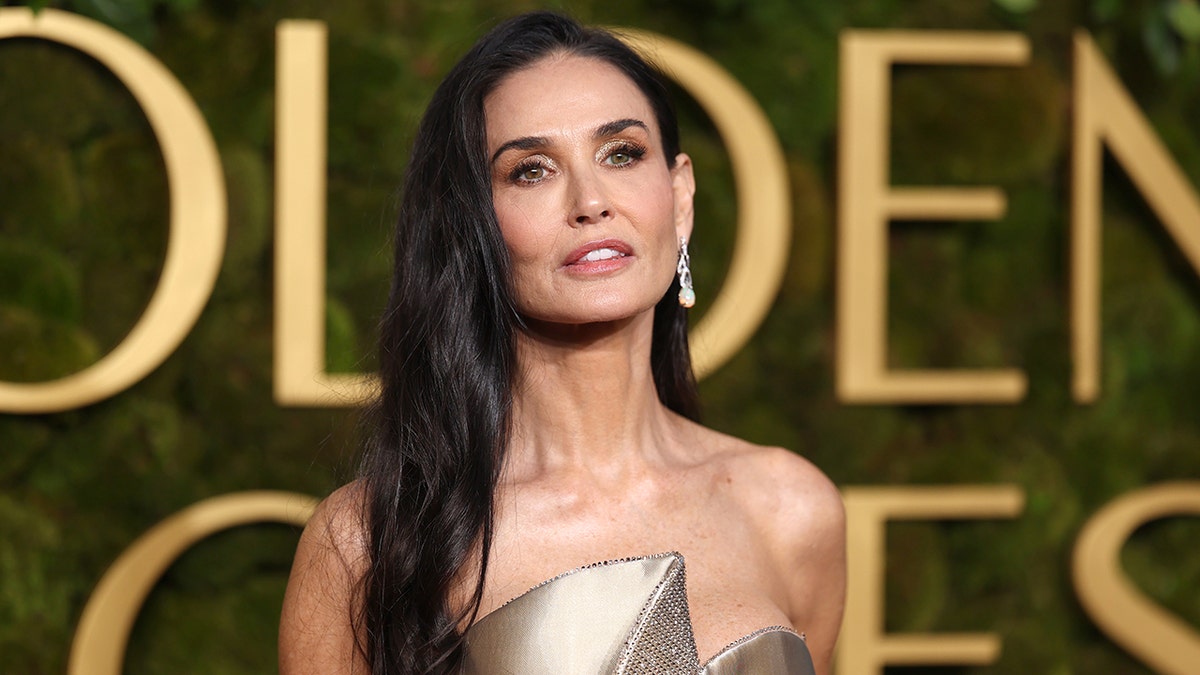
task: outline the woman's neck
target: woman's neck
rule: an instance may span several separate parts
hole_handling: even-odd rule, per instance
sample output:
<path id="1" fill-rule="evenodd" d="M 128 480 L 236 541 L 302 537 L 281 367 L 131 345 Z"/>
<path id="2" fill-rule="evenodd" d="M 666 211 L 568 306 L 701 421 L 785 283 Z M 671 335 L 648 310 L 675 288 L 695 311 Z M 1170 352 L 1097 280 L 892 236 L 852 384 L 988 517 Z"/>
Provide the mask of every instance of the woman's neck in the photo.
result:
<path id="1" fill-rule="evenodd" d="M 673 415 L 659 402 L 650 364 L 653 313 L 648 312 L 618 323 L 547 327 L 534 324 L 518 338 L 519 377 L 515 387 L 512 436 L 508 462 L 511 471 L 520 476 L 539 475 L 549 471 L 574 468 L 613 473 L 629 466 L 631 460 L 662 452 Z"/>

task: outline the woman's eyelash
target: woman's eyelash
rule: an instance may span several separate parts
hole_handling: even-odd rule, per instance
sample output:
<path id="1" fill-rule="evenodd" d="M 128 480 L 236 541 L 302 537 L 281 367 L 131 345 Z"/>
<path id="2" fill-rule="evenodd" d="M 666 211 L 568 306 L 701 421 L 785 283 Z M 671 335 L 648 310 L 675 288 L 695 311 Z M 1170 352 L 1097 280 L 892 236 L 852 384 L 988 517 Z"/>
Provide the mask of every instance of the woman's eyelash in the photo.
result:
<path id="1" fill-rule="evenodd" d="M 509 175 L 510 181 L 517 182 L 538 182 L 543 178 L 546 171 L 546 167 L 544 163 L 536 159 L 530 159 L 517 164 L 511 171 Z M 532 171 L 540 171 L 539 175 L 532 178 L 525 176 L 525 174 Z"/>
<path id="2" fill-rule="evenodd" d="M 630 161 L 615 165 L 616 166 L 625 166 L 633 162 L 641 159 L 646 153 L 646 148 L 640 145 L 628 142 L 622 142 L 616 145 L 608 147 L 604 149 L 603 156 L 606 161 L 615 156 L 623 154 L 629 156 Z"/>

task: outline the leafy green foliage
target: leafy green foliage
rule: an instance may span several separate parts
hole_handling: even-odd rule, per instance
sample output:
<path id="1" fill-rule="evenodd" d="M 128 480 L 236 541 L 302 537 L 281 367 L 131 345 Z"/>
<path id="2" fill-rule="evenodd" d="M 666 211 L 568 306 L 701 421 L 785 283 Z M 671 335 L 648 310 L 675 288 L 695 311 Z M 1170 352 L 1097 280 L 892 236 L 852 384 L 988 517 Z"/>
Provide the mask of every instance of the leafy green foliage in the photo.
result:
<path id="1" fill-rule="evenodd" d="M 994 0 L 995 4 L 1005 10 L 1012 13 L 1019 14 L 1027 13 L 1036 9 L 1038 5 L 1038 0 Z"/>
<path id="2" fill-rule="evenodd" d="M 1169 4 L 1166 10 L 1166 16 L 1169 24 L 1180 37 L 1189 42 L 1195 42 L 1200 41 L 1200 4 L 1195 0 L 1176 0 Z"/>

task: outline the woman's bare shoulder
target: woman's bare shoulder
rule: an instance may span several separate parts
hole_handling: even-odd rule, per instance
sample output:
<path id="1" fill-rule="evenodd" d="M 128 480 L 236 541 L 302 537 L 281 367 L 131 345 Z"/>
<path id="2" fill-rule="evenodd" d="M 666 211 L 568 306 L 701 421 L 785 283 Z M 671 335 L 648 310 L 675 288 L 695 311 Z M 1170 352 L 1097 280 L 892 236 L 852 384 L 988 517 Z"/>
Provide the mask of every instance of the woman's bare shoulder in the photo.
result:
<path id="1" fill-rule="evenodd" d="M 302 547 L 305 543 L 320 546 L 346 559 L 348 563 L 358 564 L 365 556 L 367 548 L 367 537 L 364 514 L 365 501 L 364 484 L 360 481 L 354 481 L 335 490 L 318 505 L 306 526 L 301 543 Z"/>
<path id="2" fill-rule="evenodd" d="M 748 464 L 750 469 L 754 471 L 756 482 L 764 488 L 763 493 L 769 500 L 767 515 L 777 517 L 808 529 L 826 530 L 833 529 L 840 531 L 844 526 L 844 509 L 840 492 L 831 480 L 812 462 L 800 454 L 784 448 L 755 446 L 758 450 L 751 455 L 753 462 Z"/>
<path id="3" fill-rule="evenodd" d="M 355 482 L 340 488 L 319 504 L 307 524 L 299 542 L 283 604 L 279 638 L 280 673 L 286 674 L 363 672 L 355 625 L 358 602 L 359 582 L 368 564 L 368 542 L 363 515 L 364 493 L 361 483 Z"/>
<path id="4" fill-rule="evenodd" d="M 844 515 L 840 493 L 834 484 L 816 465 L 800 454 L 781 447 L 760 445 L 709 429 L 700 432 L 707 449 L 705 456 L 734 487 L 734 493 L 744 498 L 744 506 L 752 513 L 772 520 L 781 518 L 794 525 L 840 529 L 843 525 Z"/>

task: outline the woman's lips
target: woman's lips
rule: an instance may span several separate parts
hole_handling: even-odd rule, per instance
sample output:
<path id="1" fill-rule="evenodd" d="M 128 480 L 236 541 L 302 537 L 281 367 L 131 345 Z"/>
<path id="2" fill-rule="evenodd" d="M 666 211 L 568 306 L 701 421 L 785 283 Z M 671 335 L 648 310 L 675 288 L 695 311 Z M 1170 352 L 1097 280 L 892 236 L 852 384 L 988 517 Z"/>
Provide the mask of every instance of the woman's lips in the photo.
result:
<path id="1" fill-rule="evenodd" d="M 633 255 L 631 247 L 623 241 L 612 239 L 608 239 L 587 243 L 568 254 L 561 268 L 571 273 L 590 274 L 604 273 L 622 268 L 631 262 Z"/>

